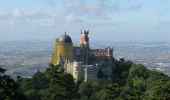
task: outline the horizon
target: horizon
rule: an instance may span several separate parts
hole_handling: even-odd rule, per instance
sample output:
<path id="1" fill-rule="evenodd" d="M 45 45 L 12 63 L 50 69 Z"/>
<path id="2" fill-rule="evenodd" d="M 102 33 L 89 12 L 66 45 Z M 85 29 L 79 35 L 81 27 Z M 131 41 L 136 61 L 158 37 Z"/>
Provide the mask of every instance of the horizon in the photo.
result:
<path id="1" fill-rule="evenodd" d="M 126 44 L 127 43 L 132 44 L 130 43 L 134 44 L 132 43 L 138 43 L 136 44 L 140 43 L 138 44 L 143 43 L 141 44 L 146 43 L 170 43 L 170 41 L 160 41 L 162 40 L 158 41 L 145 41 L 147 40 L 143 41 L 145 40 L 141 41 L 137 40 L 139 41 L 135 40 L 137 41 L 132 40 L 134 41 L 127 40 L 117 41 L 112 40 L 114 41 L 110 40 L 91 40 L 88 42 L 93 43 L 99 42 L 108 43 L 121 43 Z M 56 38 L 58 37 L 54 37 L 54 39 L 15 39 L 7 40 L 9 39 L 0 40 L 0 42 L 5 42 L 3 43 L 12 42 L 29 42 L 27 43 L 32 42 L 38 42 L 36 41 L 45 42 L 50 42 L 54 43 Z M 80 42 L 79 39 L 75 38 L 72 38 L 71 36 L 71 38 L 74 44 L 75 43 L 79 43 Z"/>
<path id="2" fill-rule="evenodd" d="M 71 36 L 72 40 L 77 40 L 80 36 L 80 29 L 86 29 L 90 31 L 90 41 L 124 42 L 170 42 L 169 38 L 170 36 L 170 11 L 169 0 L 152 0 L 148 1 L 144 0 L 106 0 L 108 1 L 96 0 L 92 1 L 88 0 L 85 1 L 81 0 L 74 1 L 70 0 L 36 0 L 37 1 L 29 0 L 19 0 L 15 1 L 5 0 L 6 1 L 0 0 L 0 41 L 23 40 L 55 40 L 55 38 L 60 37 L 65 31 Z"/>

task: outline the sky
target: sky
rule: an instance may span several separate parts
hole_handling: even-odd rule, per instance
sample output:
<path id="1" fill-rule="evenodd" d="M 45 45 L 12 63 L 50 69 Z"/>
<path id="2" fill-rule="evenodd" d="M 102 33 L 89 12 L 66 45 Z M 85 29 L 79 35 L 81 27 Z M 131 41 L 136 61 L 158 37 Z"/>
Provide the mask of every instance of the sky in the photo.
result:
<path id="1" fill-rule="evenodd" d="M 6 41 L 14 40 L 53 40 L 58 37 L 59 37 L 65 32 L 70 35 L 72 39 L 78 41 L 80 36 L 80 32 L 82 29 L 89 30 L 90 34 L 89 35 L 91 41 L 117 41 L 115 42 L 124 41 L 142 41 L 147 42 L 149 41 L 154 42 L 165 41 L 170 41 L 170 0 L 0 0 L 0 40 L 8 40 Z"/>

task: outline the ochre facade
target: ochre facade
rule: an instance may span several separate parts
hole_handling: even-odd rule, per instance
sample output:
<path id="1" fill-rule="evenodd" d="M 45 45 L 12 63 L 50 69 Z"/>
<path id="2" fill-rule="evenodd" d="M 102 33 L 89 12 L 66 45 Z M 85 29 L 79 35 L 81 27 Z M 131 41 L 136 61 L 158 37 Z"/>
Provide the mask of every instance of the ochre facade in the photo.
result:
<path id="1" fill-rule="evenodd" d="M 51 59 L 51 63 L 54 64 L 58 64 L 59 61 L 63 60 L 65 61 L 63 62 L 68 61 L 72 62 L 73 60 L 73 44 L 70 37 L 65 33 L 60 39 L 57 39 L 55 45 L 55 49 L 53 53 L 52 54 Z"/>
<path id="2" fill-rule="evenodd" d="M 65 43 L 67 44 L 61 43 L 56 43 L 56 48 L 57 48 L 55 52 L 56 52 L 57 59 L 55 60 L 57 60 L 61 57 L 63 57 L 61 58 L 69 61 L 72 61 L 73 59 L 73 48 L 72 44 L 69 44 Z"/>

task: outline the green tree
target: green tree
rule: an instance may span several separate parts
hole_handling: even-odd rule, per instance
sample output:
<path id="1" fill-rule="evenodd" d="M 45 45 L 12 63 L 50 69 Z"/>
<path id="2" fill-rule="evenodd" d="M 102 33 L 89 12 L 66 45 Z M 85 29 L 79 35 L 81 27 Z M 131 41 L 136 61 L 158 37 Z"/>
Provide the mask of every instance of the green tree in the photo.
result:
<path id="1" fill-rule="evenodd" d="M 46 77 L 45 74 L 39 71 L 38 72 L 34 74 L 31 80 L 31 82 L 33 89 L 37 90 L 44 89 L 48 88 L 49 86 L 49 81 Z"/>
<path id="2" fill-rule="evenodd" d="M 97 95 L 95 94 L 100 91 L 103 85 L 101 81 L 99 80 L 93 80 L 86 82 L 82 82 L 79 87 L 79 90 L 78 91 L 81 96 L 82 97 L 79 99 L 84 100 L 90 99 L 91 100 L 96 100 L 97 96 L 96 98 Z"/>
<path id="3" fill-rule="evenodd" d="M 60 100 L 67 99 L 69 100 L 75 98 L 76 94 L 76 88 L 73 77 L 72 76 L 72 75 L 65 73 L 61 70 L 59 70 L 61 66 L 59 65 L 50 65 L 48 69 L 47 69 L 45 73 L 47 77 L 50 81 L 50 89 L 49 87 L 47 96 L 50 97 L 47 99 L 52 100 L 56 100 L 56 98 Z"/>
<path id="4" fill-rule="evenodd" d="M 129 76 L 132 77 L 141 77 L 145 79 L 148 77 L 148 71 L 146 67 L 141 64 L 133 64 L 131 68 L 129 70 Z"/>
<path id="5" fill-rule="evenodd" d="M 146 80 L 145 80 L 141 77 L 136 77 L 132 79 L 133 83 L 133 87 L 136 89 L 137 89 L 142 92 L 145 92 L 147 87 L 147 83 Z"/>
<path id="6" fill-rule="evenodd" d="M 113 78 L 126 78 L 123 74 L 127 73 L 130 67 L 132 66 L 133 62 L 129 61 L 127 61 L 123 58 L 120 58 L 119 62 L 118 60 L 116 60 L 114 61 L 116 68 L 112 70 L 114 70 L 113 73 L 114 75 L 112 76 L 116 76 Z"/>
<path id="7" fill-rule="evenodd" d="M 112 100 L 118 97 L 120 93 L 120 89 L 118 85 L 119 84 L 113 83 L 111 84 L 102 86 L 104 87 L 99 91 L 97 95 L 99 97 L 96 99 L 101 100 Z"/>
<path id="8" fill-rule="evenodd" d="M 162 73 L 157 71 L 153 71 L 149 70 L 149 76 L 148 80 L 147 89 L 145 93 L 145 98 L 148 99 L 154 99 L 169 100 L 170 98 L 170 77 Z"/>
<path id="9" fill-rule="evenodd" d="M 26 99 L 24 95 L 19 91 L 18 86 L 14 80 L 10 78 L 10 76 L 4 74 L 6 70 L 7 69 L 4 69 L 0 67 L 0 100 L 19 100 Z"/>
<path id="10" fill-rule="evenodd" d="M 118 100 L 142 100 L 143 98 L 143 92 L 140 91 L 134 88 L 128 87 L 124 86 L 126 87 L 121 87 L 120 90 L 121 91 L 119 97 L 118 95 Z"/>
<path id="11" fill-rule="evenodd" d="M 89 82 L 84 82 L 82 83 L 81 83 L 79 87 L 79 91 L 78 92 L 80 93 L 81 97 L 88 97 L 89 98 L 93 93 L 94 92 L 92 84 Z"/>

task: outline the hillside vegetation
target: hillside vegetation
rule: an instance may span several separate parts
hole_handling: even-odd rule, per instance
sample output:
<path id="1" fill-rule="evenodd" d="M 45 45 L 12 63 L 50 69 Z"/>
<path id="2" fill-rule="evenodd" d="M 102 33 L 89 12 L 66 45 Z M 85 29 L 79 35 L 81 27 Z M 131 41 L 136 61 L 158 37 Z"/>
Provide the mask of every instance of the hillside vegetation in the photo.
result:
<path id="1" fill-rule="evenodd" d="M 39 71 L 32 76 L 32 78 L 23 78 L 19 76 L 18 77 L 16 81 L 10 78 L 10 76 L 4 74 L 6 70 L 1 68 L 0 69 L 0 100 L 114 100 L 166 100 L 170 100 L 170 77 L 160 72 L 154 70 L 150 70 L 148 69 L 143 65 L 139 64 L 135 64 L 122 58 L 122 59 L 114 61 L 114 69 L 112 74 L 113 82 L 109 84 L 105 84 L 103 83 L 99 80 L 94 80 L 86 82 L 81 82 L 75 83 L 73 78 L 70 74 L 66 73 L 63 71 L 59 70 L 59 65 L 55 66 L 51 64 L 49 66 L 44 73 Z"/>

